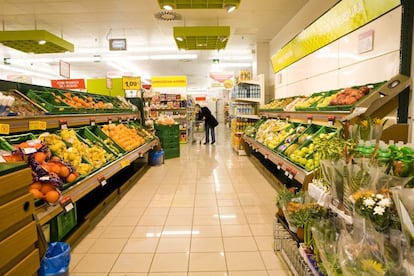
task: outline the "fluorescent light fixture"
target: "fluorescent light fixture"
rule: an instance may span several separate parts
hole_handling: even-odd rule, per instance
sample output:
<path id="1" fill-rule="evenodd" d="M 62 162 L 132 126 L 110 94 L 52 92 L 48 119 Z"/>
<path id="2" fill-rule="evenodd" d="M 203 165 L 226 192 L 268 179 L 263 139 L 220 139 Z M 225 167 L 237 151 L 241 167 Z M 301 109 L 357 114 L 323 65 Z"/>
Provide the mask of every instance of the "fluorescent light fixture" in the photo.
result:
<path id="1" fill-rule="evenodd" d="M 60 76 L 56 75 L 47 73 L 48 72 L 34 71 L 29 70 L 22 68 L 15 67 L 8 65 L 4 65 L 0 64 L 0 69 L 1 69 L 7 72 L 8 71 L 25 74 L 27 75 L 34 76 L 46 79 L 54 79 Z"/>
<path id="2" fill-rule="evenodd" d="M 216 66 L 225 67 L 250 67 L 253 65 L 250 63 L 221 63 Z"/>
<path id="3" fill-rule="evenodd" d="M 227 13 L 231 13 L 235 11 L 236 9 L 236 5 L 235 5 L 229 4 L 231 5 L 226 5 L 225 8 L 227 12 Z"/>
<path id="4" fill-rule="evenodd" d="M 175 40 L 182 42 L 184 41 L 184 38 L 180 36 L 179 36 L 175 38 L 177 39 Z"/>
<path id="5" fill-rule="evenodd" d="M 198 57 L 198 55 L 193 54 L 190 54 L 186 55 L 152 55 L 150 56 L 150 60 L 173 60 L 190 59 L 197 59 Z"/>

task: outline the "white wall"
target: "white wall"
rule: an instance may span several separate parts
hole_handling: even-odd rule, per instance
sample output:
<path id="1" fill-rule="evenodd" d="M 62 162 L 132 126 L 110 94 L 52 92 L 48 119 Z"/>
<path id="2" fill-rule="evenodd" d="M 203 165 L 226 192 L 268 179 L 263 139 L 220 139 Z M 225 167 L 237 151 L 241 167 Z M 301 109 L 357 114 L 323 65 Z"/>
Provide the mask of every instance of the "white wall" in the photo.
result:
<path id="1" fill-rule="evenodd" d="M 298 95 L 310 95 L 311 93 L 350 86 L 382 81 L 387 80 L 398 74 L 399 66 L 400 33 L 401 19 L 401 8 L 397 8 L 389 13 L 346 36 L 315 52 L 281 71 L 275 75 L 275 98 L 279 98 Z M 374 36 L 373 49 L 367 53 L 358 54 L 358 36 L 370 30 L 374 30 Z"/>

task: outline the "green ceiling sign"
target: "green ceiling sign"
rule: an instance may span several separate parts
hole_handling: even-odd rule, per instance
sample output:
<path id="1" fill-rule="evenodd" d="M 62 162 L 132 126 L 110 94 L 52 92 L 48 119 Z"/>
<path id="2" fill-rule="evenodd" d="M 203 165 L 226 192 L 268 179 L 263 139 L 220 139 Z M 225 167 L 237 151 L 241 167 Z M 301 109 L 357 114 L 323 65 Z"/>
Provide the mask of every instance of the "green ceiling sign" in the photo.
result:
<path id="1" fill-rule="evenodd" d="M 304 57 L 329 44 L 341 37 L 355 30 L 397 7 L 400 5 L 400 0 L 342 0 L 330 10 L 319 18 L 276 53 L 271 59 L 274 72 L 276 73 L 294 63 Z"/>

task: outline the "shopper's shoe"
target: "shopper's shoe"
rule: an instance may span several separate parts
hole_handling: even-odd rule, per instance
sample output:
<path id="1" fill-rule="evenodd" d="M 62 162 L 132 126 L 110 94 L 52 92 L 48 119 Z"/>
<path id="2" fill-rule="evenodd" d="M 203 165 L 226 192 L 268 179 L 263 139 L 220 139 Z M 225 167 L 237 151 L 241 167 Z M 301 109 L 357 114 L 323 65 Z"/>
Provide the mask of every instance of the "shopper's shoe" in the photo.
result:
<path id="1" fill-rule="evenodd" d="M 209 141 L 207 141 L 203 143 L 205 145 L 209 143 Z"/>
<path id="2" fill-rule="evenodd" d="M 215 144 L 215 141 L 212 141 L 211 144 Z"/>

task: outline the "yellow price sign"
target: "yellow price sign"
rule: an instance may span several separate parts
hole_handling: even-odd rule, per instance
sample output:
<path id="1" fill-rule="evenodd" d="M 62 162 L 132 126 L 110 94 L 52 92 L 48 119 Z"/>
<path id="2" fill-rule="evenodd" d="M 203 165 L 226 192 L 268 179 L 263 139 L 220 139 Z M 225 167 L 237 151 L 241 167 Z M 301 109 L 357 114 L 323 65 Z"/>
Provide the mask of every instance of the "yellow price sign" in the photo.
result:
<path id="1" fill-rule="evenodd" d="M 140 77 L 136 77 L 124 76 L 122 78 L 122 86 L 124 90 L 140 90 L 141 88 L 141 79 Z"/>
<path id="2" fill-rule="evenodd" d="M 130 165 L 131 164 L 130 160 L 126 159 L 120 162 L 122 168 L 124 168 Z"/>
<path id="3" fill-rule="evenodd" d="M 44 121 L 29 121 L 29 130 L 46 130 L 47 128 L 47 123 Z"/>
<path id="4" fill-rule="evenodd" d="M 0 124 L 0 134 L 4 134 L 6 135 L 10 134 L 10 125 L 8 124 Z"/>

